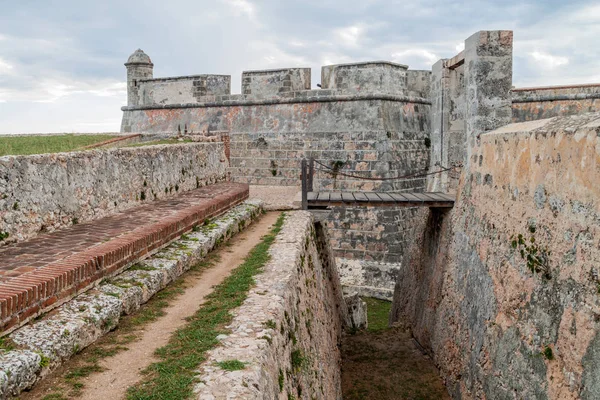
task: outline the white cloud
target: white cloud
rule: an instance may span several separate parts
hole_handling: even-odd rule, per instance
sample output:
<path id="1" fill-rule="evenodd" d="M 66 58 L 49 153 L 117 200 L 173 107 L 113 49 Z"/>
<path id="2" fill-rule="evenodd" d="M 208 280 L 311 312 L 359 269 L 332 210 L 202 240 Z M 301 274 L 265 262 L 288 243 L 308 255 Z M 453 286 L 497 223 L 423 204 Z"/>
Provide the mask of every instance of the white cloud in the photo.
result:
<path id="1" fill-rule="evenodd" d="M 532 59 L 537 63 L 540 68 L 547 69 L 554 69 L 568 64 L 570 60 L 566 57 L 560 56 L 556 56 L 546 53 L 538 51 L 534 51 L 529 54 Z"/>
<path id="2" fill-rule="evenodd" d="M 256 17 L 256 12 L 255 5 L 251 2 L 247 0 L 225 0 L 231 7 L 236 15 L 244 15 L 250 19 L 250 20 L 254 21 Z"/>
<path id="3" fill-rule="evenodd" d="M 366 25 L 360 23 L 341 28 L 335 29 L 334 34 L 337 40 L 338 44 L 348 47 L 353 48 L 358 47 L 359 43 L 367 29 Z"/>
<path id="4" fill-rule="evenodd" d="M 465 46 L 464 42 L 462 42 L 458 44 L 455 47 L 455 48 L 457 52 L 458 53 L 459 53 L 464 50 Z"/>
<path id="5" fill-rule="evenodd" d="M 425 49 L 414 48 L 412 49 L 408 49 L 396 52 L 391 54 L 392 60 L 399 63 L 406 63 L 408 58 L 419 58 L 423 60 L 427 63 L 431 65 L 438 61 L 439 57 L 433 53 Z"/>
<path id="6" fill-rule="evenodd" d="M 0 73 L 6 73 L 11 72 L 9 71 L 13 69 L 13 66 L 0 58 Z"/>
<path id="7" fill-rule="evenodd" d="M 587 6 L 582 8 L 578 10 L 576 9 L 569 17 L 570 20 L 574 22 L 590 22 L 596 25 L 600 19 L 600 5 L 594 4 L 596 5 Z"/>
<path id="8" fill-rule="evenodd" d="M 272 40 L 257 40 L 250 43 L 251 49 L 258 54 L 262 54 L 262 58 L 253 62 L 257 63 L 251 67 L 253 68 L 279 68 L 305 66 L 309 64 L 306 58 L 302 56 L 295 55 L 282 49 Z"/>

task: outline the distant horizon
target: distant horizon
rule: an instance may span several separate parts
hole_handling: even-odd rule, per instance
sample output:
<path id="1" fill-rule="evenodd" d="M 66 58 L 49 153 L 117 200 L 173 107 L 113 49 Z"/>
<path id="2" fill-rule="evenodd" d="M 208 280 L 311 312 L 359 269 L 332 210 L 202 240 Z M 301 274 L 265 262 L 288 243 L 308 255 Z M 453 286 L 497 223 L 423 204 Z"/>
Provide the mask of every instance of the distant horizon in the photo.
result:
<path id="1" fill-rule="evenodd" d="M 141 47 L 153 60 L 155 77 L 163 77 L 213 73 L 232 76 L 232 93 L 240 93 L 241 73 L 246 70 L 298 67 L 312 67 L 313 89 L 320 80 L 320 67 L 324 65 L 375 60 L 385 60 L 408 65 L 410 69 L 429 69 L 439 59 L 452 57 L 461 50 L 465 39 L 479 30 L 505 29 L 514 31 L 514 87 L 528 87 L 593 84 L 600 81 L 600 50 L 596 44 L 600 31 L 600 4 L 589 1 L 560 2 L 555 0 L 522 2 L 510 1 L 481 2 L 473 0 L 450 4 L 437 0 L 394 1 L 368 0 L 354 4 L 337 0 L 276 1 L 266 0 L 174 1 L 167 6 L 159 1 L 106 2 L 87 4 L 70 0 L 63 0 L 60 7 L 38 2 L 23 2 L 4 7 L 0 20 L 0 134 L 47 133 L 93 133 L 120 132 L 121 108 L 126 102 L 126 77 L 124 63 L 133 51 Z"/>

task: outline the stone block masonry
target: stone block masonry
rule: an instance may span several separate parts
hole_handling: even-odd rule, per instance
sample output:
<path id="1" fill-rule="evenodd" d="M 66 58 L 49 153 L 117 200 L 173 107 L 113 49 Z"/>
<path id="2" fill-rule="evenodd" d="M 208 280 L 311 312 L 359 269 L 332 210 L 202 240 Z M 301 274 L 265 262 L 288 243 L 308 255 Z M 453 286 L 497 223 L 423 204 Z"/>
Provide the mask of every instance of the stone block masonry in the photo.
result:
<path id="1" fill-rule="evenodd" d="M 326 66 L 322 68 L 322 90 L 310 90 L 310 68 L 296 68 L 244 72 L 242 78 L 242 95 L 209 93 L 196 99 L 174 99 L 140 98 L 138 102 L 123 108 L 122 132 L 175 134 L 179 132 L 228 132 L 231 139 L 231 173 L 234 181 L 262 185 L 300 185 L 300 158 L 311 156 L 330 166 L 344 163 L 344 169 L 368 177 L 393 177 L 425 171 L 429 162 L 429 71 L 408 71 L 407 66 L 383 61 L 361 63 Z M 316 184 L 331 189 L 339 182 L 339 187 L 348 190 L 421 190 L 424 184 L 423 179 L 397 187 L 388 184 L 366 183 L 328 176 L 317 179 Z M 150 68 L 150 59 L 146 56 L 144 65 L 128 65 L 128 82 L 138 82 L 133 74 L 139 68 Z M 135 99 L 139 97 L 140 85 L 129 84 L 129 92 Z M 133 58 L 143 58 L 134 52 Z"/>
<path id="2" fill-rule="evenodd" d="M 219 215 L 248 197 L 248 186 L 243 184 L 219 183 L 184 193 L 173 199 L 161 201 L 98 220 L 74 226 L 60 231 L 38 236 L 34 239 L 0 249 L 0 332 L 4 333 L 26 323 L 29 319 L 58 306 L 78 294 L 88 289 L 103 278 L 114 275 L 133 263 L 153 253 L 179 236 L 195 227 L 203 224 L 206 219 Z"/>
<path id="3" fill-rule="evenodd" d="M 26 156 L 10 156 L 0 157 L 0 233 L 4 239 L 0 244 L 30 238 L 38 234 L 111 215 L 159 199 L 165 199 L 190 190 L 227 179 L 227 163 L 223 143 L 195 143 L 194 144 L 166 145 Z"/>
<path id="4" fill-rule="evenodd" d="M 260 274 L 256 276 L 256 284 L 241 307 L 235 311 L 235 317 L 230 326 L 231 334 L 220 338 L 221 346 L 209 352 L 206 361 L 201 367 L 195 392 L 198 399 L 306 399 L 341 400 L 341 357 L 338 346 L 340 342 L 342 329 L 347 320 L 347 312 L 340 288 L 334 258 L 328 250 L 326 233 L 320 224 L 314 224 L 309 213 L 300 211 L 288 214 L 282 229 L 269 251 L 271 259 Z M 227 371 L 220 368 L 217 362 L 235 360 L 245 363 L 244 369 L 239 371 Z"/>
<path id="5" fill-rule="evenodd" d="M 482 135 L 473 145 L 469 166 L 464 170 L 455 207 L 448 213 L 431 213 L 419 234 L 415 235 L 415 245 L 401 270 L 394 297 L 394 316 L 408 322 L 417 340 L 430 351 L 453 397 L 499 399 L 519 397 L 526 399 L 600 399 L 600 331 L 599 272 L 600 248 L 600 138 L 600 112 L 507 125 Z"/>
<path id="6" fill-rule="evenodd" d="M 392 207 L 371 207 L 355 205 L 349 205 L 342 207 L 336 206 L 327 211 L 313 210 L 312 213 L 327 226 L 330 239 L 330 246 L 335 256 L 345 294 L 358 294 L 362 296 L 373 297 L 391 301 L 393 297 L 394 286 L 406 251 L 414 240 L 413 232 L 421 225 L 423 215 L 418 208 Z"/>
<path id="7" fill-rule="evenodd" d="M 277 95 L 283 93 L 311 89 L 311 68 L 290 68 L 288 69 L 250 71 L 246 71 L 242 73 L 242 94 L 247 95 L 251 95 L 255 97 Z"/>

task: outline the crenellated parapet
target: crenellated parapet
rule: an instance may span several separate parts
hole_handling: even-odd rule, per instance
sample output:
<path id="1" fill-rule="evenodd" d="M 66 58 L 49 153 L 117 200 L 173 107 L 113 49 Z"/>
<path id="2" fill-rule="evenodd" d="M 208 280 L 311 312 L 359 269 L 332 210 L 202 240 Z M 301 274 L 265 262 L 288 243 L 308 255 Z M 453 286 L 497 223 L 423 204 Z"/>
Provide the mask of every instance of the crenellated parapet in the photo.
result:
<path id="1" fill-rule="evenodd" d="M 160 104 L 164 105 L 175 104 L 194 103 L 201 102 L 207 96 L 214 96 L 229 95 L 231 92 L 231 76 L 227 75 L 195 75 L 191 76 L 185 76 L 140 80 L 138 83 L 139 106 L 145 105 Z"/>
<path id="2" fill-rule="evenodd" d="M 242 73 L 242 94 L 258 96 L 265 95 L 277 95 L 282 93 L 286 93 L 311 89 L 311 68 L 288 68 L 286 69 L 258 70 L 254 71 L 246 71 Z"/>
<path id="3" fill-rule="evenodd" d="M 128 74 L 128 104 L 123 111 L 149 109 L 203 107 L 242 105 L 275 104 L 379 99 L 423 103 L 428 103 L 431 71 L 408 70 L 408 66 L 385 61 L 377 61 L 323 66 L 321 72 L 321 88 L 311 89 L 311 68 L 292 68 L 246 71 L 242 73 L 241 94 L 231 94 L 231 75 L 199 75 L 157 78 L 153 78 L 152 71 L 153 65 L 146 54 L 139 49 L 130 58 L 136 58 L 136 63 L 127 62 Z"/>
<path id="4" fill-rule="evenodd" d="M 374 93 L 397 94 L 406 94 L 407 84 L 407 74 L 408 66 L 385 61 L 374 61 L 357 63 L 332 65 L 322 67 L 321 80 L 323 89 L 335 89 L 351 93 Z"/>

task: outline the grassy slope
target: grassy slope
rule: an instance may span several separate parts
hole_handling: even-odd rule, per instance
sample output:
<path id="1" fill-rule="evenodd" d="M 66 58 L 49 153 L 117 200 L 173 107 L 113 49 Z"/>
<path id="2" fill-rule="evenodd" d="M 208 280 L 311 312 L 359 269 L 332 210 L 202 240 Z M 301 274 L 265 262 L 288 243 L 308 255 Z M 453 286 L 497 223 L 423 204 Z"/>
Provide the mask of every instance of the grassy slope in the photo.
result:
<path id="1" fill-rule="evenodd" d="M 9 155 L 25 155 L 62 152 L 72 151 L 82 147 L 108 140 L 114 137 L 113 135 L 78 135 L 64 134 L 66 135 L 44 136 L 38 136 L 32 135 L 30 136 L 0 137 L 0 156 Z"/>

